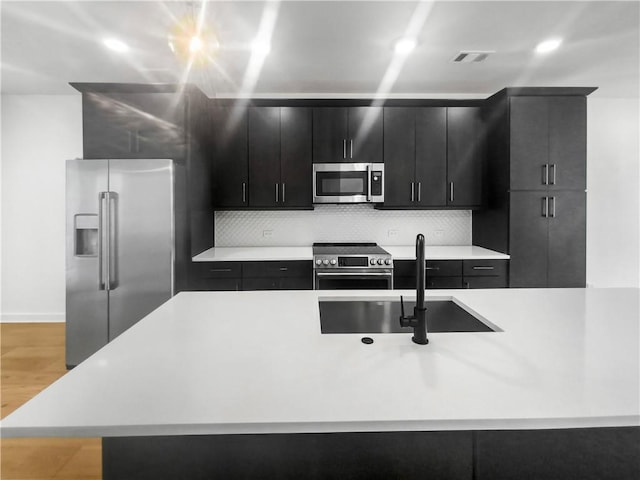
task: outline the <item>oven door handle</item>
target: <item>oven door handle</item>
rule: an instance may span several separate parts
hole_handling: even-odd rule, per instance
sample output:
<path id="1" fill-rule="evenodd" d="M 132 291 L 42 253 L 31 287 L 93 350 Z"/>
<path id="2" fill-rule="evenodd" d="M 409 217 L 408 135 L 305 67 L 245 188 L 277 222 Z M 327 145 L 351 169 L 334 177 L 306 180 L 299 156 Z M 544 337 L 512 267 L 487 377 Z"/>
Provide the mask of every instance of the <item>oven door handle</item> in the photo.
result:
<path id="1" fill-rule="evenodd" d="M 368 276 L 392 276 L 392 272 L 387 272 L 316 272 L 316 276 L 323 276 L 327 277 L 334 276 L 361 276 L 359 277 Z"/>

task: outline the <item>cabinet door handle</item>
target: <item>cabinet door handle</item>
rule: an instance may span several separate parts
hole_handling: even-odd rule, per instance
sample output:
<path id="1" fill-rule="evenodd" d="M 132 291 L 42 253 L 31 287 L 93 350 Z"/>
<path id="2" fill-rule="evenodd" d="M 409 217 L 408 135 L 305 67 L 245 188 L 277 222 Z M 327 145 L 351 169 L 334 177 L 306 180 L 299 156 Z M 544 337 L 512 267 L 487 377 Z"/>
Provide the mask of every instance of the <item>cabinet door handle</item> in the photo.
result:
<path id="1" fill-rule="evenodd" d="M 283 181 L 282 186 L 282 203 L 285 203 L 285 184 Z"/>
<path id="2" fill-rule="evenodd" d="M 551 198 L 551 215 L 550 213 L 551 218 L 555 218 L 556 216 L 556 197 L 554 196 L 552 197 Z"/>
<path id="3" fill-rule="evenodd" d="M 420 202 L 421 200 L 421 182 L 418 182 L 417 197 L 417 201 Z"/>
<path id="4" fill-rule="evenodd" d="M 279 270 L 282 271 L 288 271 L 288 267 L 280 267 Z"/>
<path id="5" fill-rule="evenodd" d="M 450 182 L 450 202 L 453 202 L 454 200 L 454 182 Z"/>
<path id="6" fill-rule="evenodd" d="M 350 157 L 352 160 L 353 156 L 353 139 L 351 139 L 350 142 Z"/>
<path id="7" fill-rule="evenodd" d="M 242 203 L 246 203 L 246 184 L 244 181 L 242 184 Z"/>
<path id="8" fill-rule="evenodd" d="M 411 202 L 414 202 L 415 194 L 415 183 L 413 182 L 411 182 Z"/>
<path id="9" fill-rule="evenodd" d="M 542 197 L 542 217 L 548 218 L 549 209 L 548 198 L 549 197 Z"/>
<path id="10" fill-rule="evenodd" d="M 230 272 L 233 270 L 230 268 L 211 268 L 210 267 L 209 272 L 214 273 L 221 273 L 226 272 Z"/>
<path id="11" fill-rule="evenodd" d="M 549 183 L 549 166 L 548 164 L 544 164 L 542 167 L 542 184 L 544 185 L 548 185 Z"/>
<path id="12" fill-rule="evenodd" d="M 472 269 L 475 270 L 494 270 L 494 267 L 492 266 L 473 266 Z"/>
<path id="13" fill-rule="evenodd" d="M 279 186 L 277 182 L 275 185 L 275 202 L 278 203 L 279 199 Z"/>
<path id="14" fill-rule="evenodd" d="M 346 139 L 343 139 L 343 158 L 346 159 Z"/>
<path id="15" fill-rule="evenodd" d="M 432 270 L 436 271 L 441 269 L 438 267 L 431 267 L 427 266 L 426 269 L 427 271 Z"/>
<path id="16" fill-rule="evenodd" d="M 556 173 L 557 167 L 556 169 L 556 164 L 552 164 L 550 167 L 550 169 L 552 169 L 551 181 L 550 184 L 552 185 L 556 185 Z"/>

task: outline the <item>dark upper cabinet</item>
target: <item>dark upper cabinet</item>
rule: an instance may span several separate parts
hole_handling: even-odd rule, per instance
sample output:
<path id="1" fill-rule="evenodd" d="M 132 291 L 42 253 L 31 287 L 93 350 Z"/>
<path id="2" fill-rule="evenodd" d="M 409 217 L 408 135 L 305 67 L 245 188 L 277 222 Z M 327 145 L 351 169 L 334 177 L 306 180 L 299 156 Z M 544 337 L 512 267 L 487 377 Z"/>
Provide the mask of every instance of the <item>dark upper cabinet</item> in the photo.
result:
<path id="1" fill-rule="evenodd" d="M 385 206 L 396 207 L 417 207 L 442 206 L 446 204 L 446 107 L 385 107 L 384 115 Z"/>
<path id="2" fill-rule="evenodd" d="M 379 107 L 318 107 L 313 109 L 313 163 L 331 163 L 346 162 L 365 163 L 374 162 L 378 163 L 383 161 L 383 109 Z"/>
<path id="3" fill-rule="evenodd" d="M 186 155 L 187 136 L 186 121 L 186 101 L 184 96 L 177 92 L 167 93 L 158 93 L 86 92 L 83 96 L 83 146 L 84 158 L 98 159 L 121 158 L 170 158 L 183 163 Z"/>
<path id="4" fill-rule="evenodd" d="M 311 109 L 302 107 L 250 107 L 249 115 L 249 206 L 260 208 L 312 208 L 311 173 L 311 152 L 312 146 Z"/>
<path id="5" fill-rule="evenodd" d="M 212 152 L 213 162 L 213 201 L 214 207 L 227 208 L 238 208 L 247 207 L 249 199 L 248 182 L 248 115 L 246 109 L 237 109 L 233 107 L 212 105 L 210 109 L 211 117 Z"/>
<path id="6" fill-rule="evenodd" d="M 280 118 L 280 166 L 282 189 L 281 194 L 282 204 L 286 207 L 301 207 L 312 208 L 312 112 L 310 108 L 300 107 L 281 107 Z"/>
<path id="7" fill-rule="evenodd" d="M 483 201 L 482 190 L 484 148 L 481 112 L 480 107 L 447 107 L 447 205 L 455 207 L 476 207 L 481 206 Z"/>
<path id="8" fill-rule="evenodd" d="M 280 177 L 280 107 L 250 107 L 249 112 L 249 126 L 248 130 L 249 146 L 249 202 L 252 207 L 275 207 L 279 202 L 281 192 Z"/>
<path id="9" fill-rule="evenodd" d="M 586 96 L 555 96 L 551 97 L 529 96 L 517 96 L 511 98 L 509 103 L 510 125 L 510 154 L 511 158 L 510 187 L 514 190 L 527 190 L 586 189 Z"/>

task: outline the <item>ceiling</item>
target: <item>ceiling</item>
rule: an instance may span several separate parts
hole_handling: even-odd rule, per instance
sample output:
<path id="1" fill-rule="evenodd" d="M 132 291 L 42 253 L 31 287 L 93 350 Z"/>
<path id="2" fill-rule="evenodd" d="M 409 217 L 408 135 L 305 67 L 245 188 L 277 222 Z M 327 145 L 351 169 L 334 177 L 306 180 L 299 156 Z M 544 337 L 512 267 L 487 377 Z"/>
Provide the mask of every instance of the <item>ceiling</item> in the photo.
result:
<path id="1" fill-rule="evenodd" d="M 38 1 L 1 1 L 1 91 L 6 94 L 66 94 L 75 92 L 68 82 L 175 82 L 187 79 L 210 96 L 369 97 L 378 94 L 391 97 L 469 97 L 482 98 L 507 86 L 599 86 L 594 95 L 605 97 L 638 97 L 640 88 L 640 3 L 636 1 L 567 1 L 372 1 L 209 1 L 204 4 L 205 26 L 216 33 L 220 46 L 212 65 L 189 68 L 169 50 L 167 37 L 179 18 L 198 16 L 203 2 L 113 1 Z M 394 55 L 393 42 L 408 32 L 417 35 L 418 45 L 406 58 Z M 271 52 L 261 61 L 251 54 L 251 44 L 259 31 L 271 38 Z M 451 61 L 462 50 L 494 51 L 483 63 L 457 63 Z M 551 37 L 563 37 L 561 48 L 545 56 L 534 53 L 536 43 Z M 117 37 L 130 44 L 131 50 L 122 55 L 105 48 L 101 41 L 106 36 Z"/>

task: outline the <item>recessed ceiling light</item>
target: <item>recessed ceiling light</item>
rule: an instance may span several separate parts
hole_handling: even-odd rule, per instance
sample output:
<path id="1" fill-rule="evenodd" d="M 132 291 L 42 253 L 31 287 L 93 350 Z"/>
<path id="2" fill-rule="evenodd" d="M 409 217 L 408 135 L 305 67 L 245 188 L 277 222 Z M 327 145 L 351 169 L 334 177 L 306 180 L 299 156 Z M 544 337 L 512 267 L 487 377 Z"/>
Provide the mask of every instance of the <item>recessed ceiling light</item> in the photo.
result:
<path id="1" fill-rule="evenodd" d="M 202 49 L 203 47 L 203 43 L 201 38 L 197 36 L 193 36 L 190 41 L 189 44 L 189 50 L 192 52 L 196 52 Z"/>
<path id="2" fill-rule="evenodd" d="M 410 52 L 414 50 L 417 44 L 416 40 L 412 38 L 401 38 L 395 42 L 394 48 L 395 54 L 406 55 L 410 53 Z"/>
<path id="3" fill-rule="evenodd" d="M 122 53 L 129 50 L 129 46 L 125 43 L 115 38 L 107 38 L 103 40 L 103 44 L 108 48 L 114 51 Z"/>
<path id="4" fill-rule="evenodd" d="M 537 45 L 535 49 L 536 53 L 548 53 L 552 51 L 557 49 L 562 43 L 562 39 L 554 38 L 555 39 L 550 39 L 542 42 Z"/>

